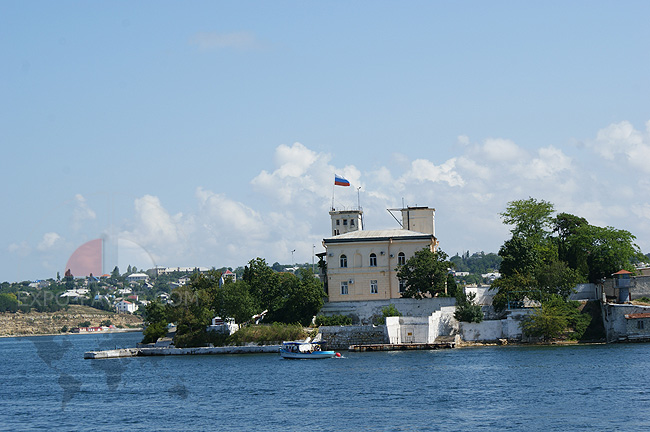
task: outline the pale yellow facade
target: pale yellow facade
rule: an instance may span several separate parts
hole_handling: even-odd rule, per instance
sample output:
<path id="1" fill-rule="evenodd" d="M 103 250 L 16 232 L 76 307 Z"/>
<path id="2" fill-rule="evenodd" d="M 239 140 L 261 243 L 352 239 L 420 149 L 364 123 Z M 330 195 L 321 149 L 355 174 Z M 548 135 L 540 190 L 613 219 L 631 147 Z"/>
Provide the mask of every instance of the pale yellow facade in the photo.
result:
<path id="1" fill-rule="evenodd" d="M 403 263 L 414 255 L 416 251 L 426 248 L 434 252 L 437 244 L 434 234 L 420 233 L 402 229 L 400 230 L 358 231 L 325 239 L 327 270 L 328 294 L 330 302 L 343 301 L 359 301 L 401 298 L 400 285 L 396 270 L 399 264 Z"/>

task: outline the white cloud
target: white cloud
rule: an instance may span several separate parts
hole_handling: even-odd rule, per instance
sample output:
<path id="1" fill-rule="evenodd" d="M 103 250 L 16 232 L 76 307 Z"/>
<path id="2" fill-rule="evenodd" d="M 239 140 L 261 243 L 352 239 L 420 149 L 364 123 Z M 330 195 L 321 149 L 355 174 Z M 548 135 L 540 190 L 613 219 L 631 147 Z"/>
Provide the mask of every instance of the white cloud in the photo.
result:
<path id="1" fill-rule="evenodd" d="M 590 143 L 590 147 L 605 159 L 615 161 L 619 163 L 623 162 L 628 163 L 635 168 L 650 174 L 650 166 L 647 162 L 650 158 L 650 121 L 646 122 L 646 131 L 644 133 L 635 129 L 631 123 L 627 121 L 624 121 L 611 125 L 598 131 L 596 139 Z"/>
<path id="2" fill-rule="evenodd" d="M 38 244 L 37 249 L 40 251 L 44 251 L 50 249 L 55 246 L 55 244 L 59 243 L 62 239 L 60 235 L 54 232 L 45 233 L 40 243 Z"/>
<path id="3" fill-rule="evenodd" d="M 143 249 L 158 262 L 164 261 L 170 255 L 182 255 L 190 247 L 187 235 L 191 227 L 191 218 L 184 218 L 182 213 L 171 216 L 167 210 L 163 207 L 158 197 L 146 195 L 140 198 L 135 199 L 134 203 L 135 215 L 131 229 L 122 231 L 119 235 L 120 239 L 131 241 Z"/>
<path id="4" fill-rule="evenodd" d="M 538 179 L 551 178 L 559 174 L 564 171 L 568 171 L 571 167 L 571 159 L 560 150 L 551 146 L 551 147 L 542 148 L 538 150 L 538 156 L 513 167 L 516 174 L 529 179 Z"/>
<path id="5" fill-rule="evenodd" d="M 385 164 L 366 170 L 355 165 L 334 166 L 330 154 L 317 152 L 300 143 L 277 146 L 271 165 L 264 166 L 250 182 L 251 190 L 245 201 L 201 187 L 195 190 L 196 208 L 172 216 L 157 197 L 146 195 L 134 201 L 135 218 L 121 234 L 143 248 L 160 265 L 238 266 L 257 256 L 287 264 L 294 249 L 296 262 L 310 262 L 312 251 L 322 251 L 321 239 L 330 235 L 329 210 L 334 190 L 335 207 L 354 207 L 357 203 L 357 187 L 361 185 L 360 200 L 364 212 L 366 230 L 398 226 L 386 209 L 405 205 L 428 205 L 436 208 L 436 232 L 443 250 L 453 255 L 466 250 L 496 252 L 510 234 L 498 215 L 509 201 L 531 197 L 551 201 L 559 212 L 565 211 L 584 217 L 592 224 L 627 229 L 641 238 L 649 236 L 650 200 L 646 199 L 650 184 L 643 172 L 631 169 L 625 177 L 609 174 L 610 161 L 597 151 L 595 160 L 584 160 L 597 148 L 588 146 L 575 150 L 579 154 L 569 156 L 563 148 L 553 146 L 524 150 L 511 140 L 498 138 L 487 140 L 481 144 L 471 144 L 469 137 L 463 137 L 457 156 L 442 161 L 420 158 L 410 160 L 404 155 L 388 155 Z M 609 146 L 633 155 L 645 149 L 646 141 L 633 138 L 634 149 L 618 144 Z M 351 180 L 353 187 L 333 187 L 334 172 Z M 62 240 L 48 232 L 38 247 L 54 246 Z M 614 126 L 608 137 L 631 137 L 634 133 L 622 133 Z M 10 248 L 14 253 L 30 250 L 27 244 L 13 244 Z M 639 240 L 640 247 L 650 247 L 650 243 Z M 85 201 L 78 199 L 81 209 Z"/>
<path id="6" fill-rule="evenodd" d="M 485 140 L 484 144 L 480 147 L 480 151 L 483 157 L 494 162 L 508 162 L 520 160 L 526 158 L 526 152 L 519 148 L 513 141 L 505 139 L 497 139 L 491 138 Z"/>
<path id="7" fill-rule="evenodd" d="M 282 144 L 276 149 L 274 160 L 277 167 L 273 172 L 262 170 L 259 175 L 252 179 L 251 183 L 256 190 L 262 193 L 271 200 L 284 205 L 298 201 L 302 203 L 302 207 L 306 210 L 330 195 L 333 182 L 334 172 L 344 176 L 354 183 L 359 181 L 359 171 L 352 167 L 339 170 L 329 164 L 330 155 L 322 153 L 317 153 L 308 149 L 300 143 L 295 143 L 291 147 Z"/>
<path id="8" fill-rule="evenodd" d="M 12 254 L 14 254 L 23 257 L 27 256 L 31 251 L 31 249 L 29 245 L 26 241 L 21 241 L 23 242 L 15 243 L 11 243 L 7 248 L 8 251 Z"/>
<path id="9" fill-rule="evenodd" d="M 96 213 L 89 207 L 85 198 L 80 194 L 76 194 L 74 199 L 75 205 L 73 212 L 72 223 L 74 229 L 79 230 L 85 221 L 90 220 L 96 219 Z"/>
<path id="10" fill-rule="evenodd" d="M 224 33 L 208 32 L 199 32 L 190 38 L 190 44 L 197 46 L 202 50 L 236 49 L 240 50 L 257 48 L 261 45 L 253 33 L 243 31 L 241 32 Z"/>
<path id="11" fill-rule="evenodd" d="M 450 186 L 464 186 L 465 182 L 455 169 L 455 157 L 445 162 L 441 165 L 437 166 L 430 161 L 423 159 L 418 159 L 412 162 L 410 170 L 403 175 L 400 179 L 400 183 L 412 182 L 421 183 L 427 181 L 435 183 L 446 183 Z"/>
<path id="12" fill-rule="evenodd" d="M 237 238 L 241 236 L 250 237 L 258 239 L 263 238 L 268 234 L 268 229 L 260 214 L 252 209 L 239 202 L 234 201 L 230 199 L 223 194 L 218 194 L 199 187 L 196 192 L 196 196 L 199 201 L 200 214 L 203 222 L 203 226 L 207 228 L 213 233 L 222 238 Z"/>

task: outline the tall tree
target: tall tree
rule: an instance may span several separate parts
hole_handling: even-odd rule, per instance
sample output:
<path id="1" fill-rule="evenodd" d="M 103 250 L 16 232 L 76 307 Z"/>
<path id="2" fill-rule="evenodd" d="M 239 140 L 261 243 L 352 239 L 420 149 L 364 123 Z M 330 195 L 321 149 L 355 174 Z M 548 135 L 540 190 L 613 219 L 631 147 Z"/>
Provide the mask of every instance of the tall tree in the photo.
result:
<path id="1" fill-rule="evenodd" d="M 552 226 L 552 215 L 554 211 L 554 206 L 549 202 L 542 200 L 539 201 L 531 197 L 525 200 L 518 200 L 509 202 L 505 211 L 500 214 L 504 223 L 508 225 L 513 225 L 511 232 L 514 237 L 523 237 L 538 240 L 545 236 L 549 233 Z"/>
<path id="2" fill-rule="evenodd" d="M 505 241 L 499 252 L 503 259 L 500 268 L 503 277 L 492 284 L 492 289 L 498 291 L 494 298 L 493 304 L 497 310 L 501 310 L 507 306 L 508 302 L 519 301 L 525 298 L 543 301 L 553 294 L 567 300 L 575 284 L 586 281 L 594 282 L 623 268 L 631 270 L 633 261 L 642 259 L 639 249 L 634 243 L 635 237 L 625 230 L 618 230 L 610 227 L 602 228 L 589 225 L 586 219 L 566 213 L 560 213 L 552 219 L 553 205 L 547 202 L 530 199 L 510 202 L 502 216 L 504 223 L 512 226 L 512 238 Z"/>
<path id="3" fill-rule="evenodd" d="M 402 297 L 421 299 L 428 296 L 444 295 L 445 291 L 448 271 L 452 266 L 447 254 L 441 250 L 434 252 L 427 248 L 418 251 L 401 266 L 397 268 L 397 276 L 399 280 L 404 281 L 405 287 Z"/>

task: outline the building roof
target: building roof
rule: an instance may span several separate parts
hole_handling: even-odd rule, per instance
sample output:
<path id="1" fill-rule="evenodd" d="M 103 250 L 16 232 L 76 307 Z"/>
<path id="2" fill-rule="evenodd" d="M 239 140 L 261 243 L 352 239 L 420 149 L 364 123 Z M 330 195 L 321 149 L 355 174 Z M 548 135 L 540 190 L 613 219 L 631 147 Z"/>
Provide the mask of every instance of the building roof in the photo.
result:
<path id="1" fill-rule="evenodd" d="M 620 270 L 617 272 L 612 274 L 615 275 L 619 275 L 632 274 L 631 272 L 623 269 L 624 270 Z"/>
<path id="2" fill-rule="evenodd" d="M 333 237 L 323 239 L 326 244 L 331 243 L 359 242 L 360 241 L 385 241 L 391 239 L 420 240 L 426 240 L 434 238 L 436 237 L 430 234 L 401 229 L 387 229 L 383 230 L 361 230 L 353 231 Z"/>
<path id="3" fill-rule="evenodd" d="M 636 313 L 632 314 L 626 314 L 625 317 L 627 319 L 633 319 L 646 318 L 650 318 L 650 313 Z"/>

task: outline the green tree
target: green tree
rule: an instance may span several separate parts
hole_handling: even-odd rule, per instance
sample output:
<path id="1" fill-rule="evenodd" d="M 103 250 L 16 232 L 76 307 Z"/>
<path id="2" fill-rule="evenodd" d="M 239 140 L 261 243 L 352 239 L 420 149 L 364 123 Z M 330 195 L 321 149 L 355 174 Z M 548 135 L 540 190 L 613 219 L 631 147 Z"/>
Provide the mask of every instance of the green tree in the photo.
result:
<path id="1" fill-rule="evenodd" d="M 499 255 L 503 258 L 500 267 L 500 272 L 503 277 L 510 277 L 516 274 L 525 275 L 533 275 L 542 262 L 539 249 L 533 240 L 528 238 L 518 237 L 513 236 L 512 238 L 504 242 L 499 251 Z"/>
<path id="2" fill-rule="evenodd" d="M 310 324 L 313 318 L 322 307 L 325 295 L 320 280 L 314 277 L 312 270 L 303 268 L 298 270 L 298 276 L 288 273 L 282 273 L 280 276 L 280 282 L 278 288 L 281 295 L 274 297 L 269 310 L 268 320 L 290 324 L 291 323 L 299 323 L 306 326 Z"/>
<path id="3" fill-rule="evenodd" d="M 476 294 L 472 293 L 466 294 L 463 290 L 459 290 L 456 296 L 456 309 L 453 316 L 459 321 L 472 323 L 480 323 L 483 319 L 483 314 L 481 306 L 475 302 Z"/>
<path id="4" fill-rule="evenodd" d="M 533 300 L 541 300 L 541 294 L 537 289 L 536 281 L 531 274 L 523 274 L 515 271 L 514 274 L 496 279 L 491 285 L 490 291 L 496 291 L 492 303 L 495 311 L 500 312 L 509 307 L 513 307 L 519 305 L 527 298 Z"/>
<path id="5" fill-rule="evenodd" d="M 564 299 L 567 299 L 574 289 L 577 284 L 585 281 L 578 272 L 568 266 L 566 262 L 557 260 L 550 263 L 545 263 L 536 268 L 535 279 L 537 283 L 537 287 L 541 292 L 552 295 L 558 295 Z"/>
<path id="6" fill-rule="evenodd" d="M 493 303 L 497 311 L 504 309 L 509 302 L 522 300 L 526 298 L 542 301 L 554 294 L 566 299 L 575 285 L 585 281 L 594 282 L 623 268 L 633 270 L 632 262 L 643 259 L 638 246 L 634 245 L 635 236 L 624 230 L 618 230 L 610 227 L 602 228 L 589 225 L 586 219 L 566 213 L 561 213 L 553 218 L 553 205 L 547 202 L 530 199 L 510 202 L 502 216 L 504 223 L 512 226 L 512 238 L 505 241 L 498 254 L 503 258 L 500 267 L 502 277 L 492 284 L 492 289 L 498 290 Z"/>
<path id="7" fill-rule="evenodd" d="M 248 284 L 251 295 L 260 301 L 262 309 L 272 309 L 274 300 L 280 295 L 279 288 L 279 273 L 274 272 L 266 263 L 265 259 L 257 258 L 249 261 L 248 265 L 244 267 L 242 280 Z"/>
<path id="8" fill-rule="evenodd" d="M 212 319 L 213 313 L 210 309 L 210 295 L 204 288 L 204 275 L 199 275 L 198 279 L 193 277 L 191 283 L 174 289 L 171 296 L 174 306 L 170 310 L 170 317 L 177 325 L 177 329 L 175 343 L 178 346 L 198 346 L 205 343 L 206 330 Z"/>
<path id="9" fill-rule="evenodd" d="M 216 292 L 214 297 L 213 308 L 217 316 L 234 318 L 239 324 L 250 320 L 253 315 L 260 312 L 257 299 L 251 294 L 247 283 L 243 281 L 232 282 L 229 278 Z"/>
<path id="10" fill-rule="evenodd" d="M 427 248 L 418 251 L 401 266 L 397 267 L 397 278 L 404 282 L 405 288 L 402 297 L 421 299 L 428 296 L 444 295 L 446 291 L 446 285 L 448 270 L 452 265 L 447 259 L 447 254 L 441 250 L 434 252 Z"/>
<path id="11" fill-rule="evenodd" d="M 525 335 L 536 337 L 540 337 L 546 340 L 556 339 L 561 337 L 573 339 L 581 339 L 591 320 L 591 315 L 581 313 L 579 309 L 580 305 L 579 302 L 571 301 L 567 301 L 560 296 L 555 295 L 550 297 L 538 308 L 523 320 L 521 326 Z"/>
<path id="12" fill-rule="evenodd" d="M 11 293 L 0 293 L 0 312 L 15 312 L 18 310 L 19 302 L 15 294 Z"/>
<path id="13" fill-rule="evenodd" d="M 553 204 L 543 200 L 539 201 L 531 197 L 525 200 L 518 200 L 509 202 L 505 211 L 500 214 L 504 223 L 508 225 L 513 225 L 511 232 L 514 237 L 521 237 L 535 240 L 539 240 L 548 234 L 552 226 L 553 221 L 551 216 L 555 210 Z"/>

